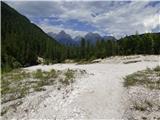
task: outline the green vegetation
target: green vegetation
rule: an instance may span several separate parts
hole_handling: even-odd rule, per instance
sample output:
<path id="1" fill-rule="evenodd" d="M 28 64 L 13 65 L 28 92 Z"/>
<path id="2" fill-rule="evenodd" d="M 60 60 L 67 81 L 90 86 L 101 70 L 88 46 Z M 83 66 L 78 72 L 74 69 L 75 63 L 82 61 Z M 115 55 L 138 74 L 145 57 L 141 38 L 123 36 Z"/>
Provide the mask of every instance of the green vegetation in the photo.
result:
<path id="1" fill-rule="evenodd" d="M 77 61 L 82 64 L 87 63 L 97 58 L 104 58 L 109 56 L 120 55 L 145 54 L 143 55 L 150 54 L 160 54 L 160 33 L 148 33 L 140 35 L 136 34 L 136 35 L 127 36 L 118 40 L 108 40 L 106 41 L 102 40 L 98 40 L 95 45 L 92 44 L 88 41 L 84 39 L 81 40 L 81 44 L 78 46 L 67 46 L 61 45 L 52 38 L 50 37 L 34 24 L 31 23 L 26 17 L 21 15 L 16 11 L 3 2 L 1 2 L 1 6 L 2 18 L 1 22 L 2 24 L 2 31 L 1 35 L 2 39 L 2 61 L 1 59 L 2 72 L 6 72 L 10 71 L 15 68 L 23 67 L 38 64 L 37 58 L 40 57 L 44 59 L 44 64 L 63 62 L 68 59 L 72 60 Z"/>
<path id="2" fill-rule="evenodd" d="M 33 77 L 37 79 L 43 79 L 44 78 L 43 73 L 41 69 L 38 69 L 37 71 L 33 73 Z"/>
<path id="3" fill-rule="evenodd" d="M 143 104 L 141 103 L 135 102 L 134 105 L 134 109 L 140 111 L 146 111 L 148 109 L 152 109 L 153 105 L 154 104 L 149 101 L 145 100 L 144 100 Z"/>
<path id="4" fill-rule="evenodd" d="M 153 69 L 153 70 L 159 72 L 160 72 L 160 66 L 158 66 Z"/>
<path id="5" fill-rule="evenodd" d="M 131 116 L 128 117 L 128 119 L 132 118 L 133 119 L 139 119 L 148 120 L 153 118 L 155 119 L 159 119 L 159 116 L 153 115 L 153 117 L 149 116 L 153 113 L 159 113 L 160 107 L 159 95 L 160 85 L 160 71 L 159 66 L 156 67 L 152 69 L 148 68 L 146 70 L 140 71 L 137 72 L 127 76 L 123 79 L 125 80 L 124 83 L 125 87 L 130 87 L 132 88 L 128 89 L 129 94 L 128 95 L 130 103 L 129 108 L 130 113 L 132 113 Z"/>
<path id="6" fill-rule="evenodd" d="M 141 85 L 148 88 L 153 89 L 160 89 L 160 67 L 158 66 L 153 69 L 151 69 L 147 68 L 147 69 L 143 71 L 139 71 L 130 75 L 129 75 L 124 78 L 125 82 L 124 80 L 124 86 L 126 87 L 138 85 Z"/>
<path id="7" fill-rule="evenodd" d="M 62 55 L 61 49 L 62 50 L 64 46 L 61 46 L 60 44 L 50 37 L 34 24 L 31 23 L 26 17 L 21 15 L 16 11 L 3 2 L 1 2 L 1 6 L 2 18 L 1 22 L 2 24 L 2 42 L 1 40 L 2 48 L 2 61 L 1 59 L 2 72 L 6 72 L 12 70 L 13 68 L 17 68 L 25 66 L 29 66 L 33 65 L 38 64 L 37 59 L 38 55 L 39 56 L 46 59 L 46 62 L 59 62 L 64 60 L 64 58 L 62 58 L 63 53 Z"/>
<path id="8" fill-rule="evenodd" d="M 68 69 L 68 70 L 64 72 L 57 70 L 57 71 L 53 69 L 52 70 L 47 72 L 40 69 L 35 70 L 37 71 L 32 72 L 28 72 L 24 70 L 20 69 L 16 69 L 12 71 L 7 73 L 2 74 L 1 85 L 2 103 L 4 103 L 13 100 L 25 97 L 27 95 L 35 91 L 45 91 L 45 90 L 44 86 L 48 86 L 53 85 L 58 82 L 65 86 L 70 84 L 71 82 L 72 84 L 75 77 L 75 70 Z"/>
<path id="9" fill-rule="evenodd" d="M 64 83 L 67 85 L 70 85 L 68 84 L 73 83 L 73 79 L 75 78 L 75 71 L 70 69 L 69 69 L 64 73 L 65 77 Z"/>

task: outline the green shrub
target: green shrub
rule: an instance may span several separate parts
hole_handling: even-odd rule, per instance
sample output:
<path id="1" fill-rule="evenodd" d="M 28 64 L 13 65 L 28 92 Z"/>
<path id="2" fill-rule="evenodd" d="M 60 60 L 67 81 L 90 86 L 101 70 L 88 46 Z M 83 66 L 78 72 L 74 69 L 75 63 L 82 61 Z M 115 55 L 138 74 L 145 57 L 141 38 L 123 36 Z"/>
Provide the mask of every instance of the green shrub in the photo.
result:
<path id="1" fill-rule="evenodd" d="M 44 78 L 43 73 L 41 69 L 37 69 L 37 70 L 34 74 L 33 72 L 33 77 L 37 79 L 43 79 Z"/>
<path id="2" fill-rule="evenodd" d="M 135 79 L 133 75 L 129 75 L 124 78 L 125 82 L 124 80 L 124 86 L 126 87 L 135 85 L 137 81 L 137 79 Z"/>
<path id="3" fill-rule="evenodd" d="M 65 71 L 65 79 L 70 80 L 74 79 L 74 77 L 75 71 L 73 70 L 68 69 L 66 73 Z"/>
<path id="4" fill-rule="evenodd" d="M 158 66 L 153 69 L 153 70 L 158 72 L 159 70 L 160 72 L 160 66 Z"/>
<path id="5" fill-rule="evenodd" d="M 57 78 L 58 76 L 58 72 L 57 74 L 56 70 L 52 69 L 48 74 L 49 77 L 52 78 Z"/>

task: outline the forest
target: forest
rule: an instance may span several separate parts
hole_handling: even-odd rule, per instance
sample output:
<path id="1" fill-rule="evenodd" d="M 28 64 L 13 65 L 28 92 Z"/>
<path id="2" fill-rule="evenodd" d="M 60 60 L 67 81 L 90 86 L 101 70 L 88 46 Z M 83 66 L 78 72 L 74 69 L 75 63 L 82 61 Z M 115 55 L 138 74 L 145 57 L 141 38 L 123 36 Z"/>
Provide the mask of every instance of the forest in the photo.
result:
<path id="1" fill-rule="evenodd" d="M 160 54 L 160 33 L 153 33 L 137 34 L 121 38 L 118 40 L 108 40 L 106 41 L 102 40 L 98 40 L 95 45 L 92 44 L 88 41 L 82 38 L 80 46 L 66 46 L 62 45 L 52 38 L 50 37 L 38 27 L 34 24 L 29 21 L 26 17 L 20 14 L 15 10 L 3 2 L 1 2 L 1 13 L 2 17 L 1 22 L 1 45 L 1 62 L 2 72 L 7 72 L 15 68 L 25 67 L 38 64 L 37 60 L 38 56 L 43 58 L 49 63 L 59 63 L 63 62 L 67 59 L 71 59 L 76 61 L 85 60 L 92 60 L 98 58 L 103 58 L 111 56 L 120 55 L 130 55 L 141 54 L 145 55 L 154 54 Z"/>

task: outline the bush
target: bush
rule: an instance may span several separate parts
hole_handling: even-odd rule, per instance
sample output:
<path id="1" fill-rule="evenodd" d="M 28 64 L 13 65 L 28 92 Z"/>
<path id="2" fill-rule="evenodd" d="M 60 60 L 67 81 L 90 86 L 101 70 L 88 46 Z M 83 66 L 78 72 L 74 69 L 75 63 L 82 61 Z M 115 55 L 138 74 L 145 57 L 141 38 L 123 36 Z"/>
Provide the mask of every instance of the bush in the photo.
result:
<path id="1" fill-rule="evenodd" d="M 136 79 L 136 76 L 132 74 L 127 76 L 123 79 L 125 80 L 124 83 L 125 88 L 126 87 L 135 85 L 137 83 L 138 79 Z"/>
<path id="2" fill-rule="evenodd" d="M 44 78 L 43 73 L 41 69 L 37 69 L 37 70 L 34 74 L 33 72 L 33 77 L 37 79 L 43 79 Z"/>
<path id="3" fill-rule="evenodd" d="M 70 80 L 74 79 L 74 73 L 75 71 L 68 69 L 66 73 L 65 74 L 65 79 Z"/>
<path id="4" fill-rule="evenodd" d="M 153 69 L 153 70 L 158 72 L 159 70 L 160 72 L 160 66 L 158 66 Z"/>

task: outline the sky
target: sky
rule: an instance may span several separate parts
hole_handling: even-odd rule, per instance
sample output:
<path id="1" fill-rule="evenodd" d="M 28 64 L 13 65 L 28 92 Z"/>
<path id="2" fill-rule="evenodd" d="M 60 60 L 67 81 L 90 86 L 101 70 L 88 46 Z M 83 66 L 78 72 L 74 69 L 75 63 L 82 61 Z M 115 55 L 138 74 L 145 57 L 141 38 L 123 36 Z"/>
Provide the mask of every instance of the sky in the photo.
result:
<path id="1" fill-rule="evenodd" d="M 134 34 L 137 32 L 140 34 L 150 32 L 160 32 L 160 1 L 4 1 L 9 5 L 14 8 L 19 12 L 24 15 L 46 32 L 52 32 L 57 33 L 63 30 L 67 33 L 74 37 L 79 35 L 83 36 L 89 32 L 98 33 L 103 36 L 111 35 L 117 38 L 124 37 L 122 36 Z"/>

